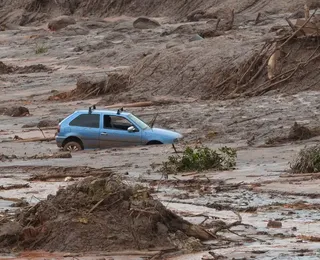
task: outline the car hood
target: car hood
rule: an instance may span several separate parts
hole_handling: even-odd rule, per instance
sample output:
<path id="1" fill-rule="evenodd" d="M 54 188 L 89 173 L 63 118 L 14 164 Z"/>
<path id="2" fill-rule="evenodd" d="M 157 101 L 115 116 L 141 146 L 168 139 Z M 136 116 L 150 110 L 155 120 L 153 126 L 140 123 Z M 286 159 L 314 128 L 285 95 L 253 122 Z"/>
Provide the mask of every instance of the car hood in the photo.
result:
<path id="1" fill-rule="evenodd" d="M 157 135 L 161 136 L 170 137 L 174 139 L 177 138 L 182 138 L 182 135 L 176 132 L 169 130 L 157 128 L 153 128 L 151 129 L 145 130 L 148 135 L 150 134 L 151 135 Z"/>

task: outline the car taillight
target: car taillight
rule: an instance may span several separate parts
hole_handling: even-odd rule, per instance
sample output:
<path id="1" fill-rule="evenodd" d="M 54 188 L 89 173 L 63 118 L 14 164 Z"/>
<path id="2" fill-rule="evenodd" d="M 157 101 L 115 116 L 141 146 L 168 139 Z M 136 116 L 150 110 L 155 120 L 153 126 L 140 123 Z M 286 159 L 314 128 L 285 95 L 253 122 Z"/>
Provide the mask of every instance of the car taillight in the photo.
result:
<path id="1" fill-rule="evenodd" d="M 58 125 L 57 129 L 57 133 L 60 133 L 60 125 Z"/>

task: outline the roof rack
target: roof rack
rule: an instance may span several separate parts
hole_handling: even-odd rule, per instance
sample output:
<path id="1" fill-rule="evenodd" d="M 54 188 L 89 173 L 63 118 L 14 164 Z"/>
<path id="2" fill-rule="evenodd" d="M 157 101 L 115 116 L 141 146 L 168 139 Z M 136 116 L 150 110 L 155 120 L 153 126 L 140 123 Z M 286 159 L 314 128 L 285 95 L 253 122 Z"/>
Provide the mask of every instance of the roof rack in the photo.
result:
<path id="1" fill-rule="evenodd" d="M 117 113 L 118 115 L 122 112 L 124 111 L 123 107 L 119 109 L 118 108 Z"/>
<path id="2" fill-rule="evenodd" d="M 96 105 L 92 105 L 94 106 L 90 106 L 88 112 L 90 115 L 91 113 L 93 112 L 91 111 L 96 109 Z"/>

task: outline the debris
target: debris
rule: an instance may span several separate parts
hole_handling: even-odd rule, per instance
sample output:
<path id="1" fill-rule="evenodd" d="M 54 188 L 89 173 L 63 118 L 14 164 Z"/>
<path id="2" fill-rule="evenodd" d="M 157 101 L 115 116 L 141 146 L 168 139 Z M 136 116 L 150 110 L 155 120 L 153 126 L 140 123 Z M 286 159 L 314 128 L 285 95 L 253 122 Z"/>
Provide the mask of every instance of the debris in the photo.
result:
<path id="1" fill-rule="evenodd" d="M 46 181 L 52 179 L 63 179 L 70 178 L 87 177 L 91 176 L 92 177 L 99 177 L 108 176 L 113 172 L 108 168 L 104 168 L 98 169 L 87 167 L 82 167 L 79 166 L 75 167 L 43 167 L 33 168 L 32 171 L 32 176 L 27 180 L 30 181 Z"/>
<path id="2" fill-rule="evenodd" d="M 17 66 L 9 65 L 7 65 L 0 61 L 0 75 L 3 74 L 26 74 L 30 73 L 47 72 L 51 72 L 52 70 L 46 66 L 42 64 L 39 64 L 21 67 Z"/>
<path id="3" fill-rule="evenodd" d="M 49 21 L 48 25 L 48 29 L 52 30 L 53 31 L 57 31 L 62 29 L 68 26 L 69 25 L 76 24 L 76 23 L 75 19 L 69 16 L 59 16 Z"/>
<path id="4" fill-rule="evenodd" d="M 281 228 L 282 227 L 282 223 L 279 221 L 277 221 L 269 220 L 267 226 L 269 228 Z"/>
<path id="5" fill-rule="evenodd" d="M 0 107 L 0 114 L 13 117 L 22 117 L 30 115 L 29 109 L 25 107 L 19 106 L 21 107 Z"/>
<path id="6" fill-rule="evenodd" d="M 172 241 L 168 236 L 179 231 L 189 237 L 191 236 L 201 240 L 214 239 L 213 235 L 201 227 L 190 223 L 168 210 L 158 201 L 152 198 L 146 189 L 137 185 L 131 186 L 124 184 L 119 176 L 112 174 L 108 177 L 98 178 L 87 178 L 83 181 L 59 190 L 56 196 L 49 195 L 47 200 L 42 201 L 30 209 L 22 209 L 13 223 L 19 223 L 21 227 L 15 239 L 9 240 L 5 238 L 0 241 L 1 246 L 13 247 L 17 246 L 27 249 L 36 249 L 78 252 L 80 247 L 82 252 L 101 250 L 103 251 L 145 249 L 164 247 L 172 247 Z M 163 228 L 157 230 L 158 223 L 167 227 L 167 234 Z M 94 214 L 88 213 L 95 205 Z M 76 236 L 78 239 L 69 239 Z"/>
<path id="7" fill-rule="evenodd" d="M 5 186 L 1 185 L 0 188 L 0 190 L 8 190 L 17 189 L 28 188 L 31 186 L 27 183 L 25 184 L 20 184 Z"/>
<path id="8" fill-rule="evenodd" d="M 0 153 L 0 161 L 5 162 L 3 161 L 17 159 L 17 156 L 15 155 L 7 155 Z"/>
<path id="9" fill-rule="evenodd" d="M 21 200 L 21 201 L 13 203 L 9 206 L 14 207 L 20 207 L 20 208 L 29 206 L 30 205 L 27 201 L 23 200 Z"/>
<path id="10" fill-rule="evenodd" d="M 78 93 L 78 95 L 90 97 L 91 96 L 97 96 L 100 94 L 105 94 L 106 90 L 106 87 L 107 77 L 103 76 L 87 76 L 83 75 L 85 76 L 80 76 L 77 81 L 77 85 L 76 92 L 74 94 Z"/>
<path id="11" fill-rule="evenodd" d="M 133 27 L 139 29 L 153 29 L 160 26 L 159 22 L 158 22 L 155 20 L 145 17 L 138 17 L 133 23 Z"/>
<path id="12" fill-rule="evenodd" d="M 64 181 L 67 182 L 74 181 L 74 178 L 69 176 L 65 178 Z"/>
<path id="13" fill-rule="evenodd" d="M 47 142 L 54 141 L 55 139 L 55 137 L 45 138 L 26 138 L 24 139 L 20 137 L 16 136 L 15 137 L 16 139 L 14 140 L 18 140 L 15 142 Z"/>
<path id="14" fill-rule="evenodd" d="M 296 238 L 301 239 L 305 241 L 316 242 L 320 242 L 320 237 L 312 236 L 304 235 L 300 235 Z"/>
<path id="15" fill-rule="evenodd" d="M 59 153 L 49 154 L 38 154 L 27 158 L 30 159 L 63 159 L 72 158 L 72 156 L 70 152 L 57 152 Z"/>
<path id="16" fill-rule="evenodd" d="M 195 35 L 189 39 L 190 42 L 203 40 L 205 39 L 198 34 Z"/>

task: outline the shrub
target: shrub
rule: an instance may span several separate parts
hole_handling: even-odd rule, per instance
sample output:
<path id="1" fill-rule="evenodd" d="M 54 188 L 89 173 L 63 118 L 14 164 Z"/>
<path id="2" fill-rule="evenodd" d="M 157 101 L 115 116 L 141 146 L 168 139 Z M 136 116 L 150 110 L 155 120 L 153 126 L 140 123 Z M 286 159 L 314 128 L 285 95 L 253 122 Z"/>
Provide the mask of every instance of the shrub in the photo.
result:
<path id="1" fill-rule="evenodd" d="M 35 53 L 38 54 L 42 54 L 47 52 L 48 50 L 48 48 L 43 45 L 40 46 L 36 45 Z"/>
<path id="2" fill-rule="evenodd" d="M 160 171 L 170 174 L 179 172 L 192 171 L 203 171 L 211 169 L 218 170 L 229 170 L 234 168 L 236 164 L 237 153 L 235 149 L 227 147 L 222 147 L 217 150 L 213 150 L 207 147 L 197 147 L 194 149 L 187 147 L 183 153 L 181 157 L 178 155 L 169 156 L 168 161 L 163 162 Z"/>
<path id="3" fill-rule="evenodd" d="M 291 171 L 294 173 L 309 173 L 320 172 L 320 145 L 315 145 L 317 146 L 307 147 L 309 148 L 306 147 L 300 151 L 298 155 L 290 164 Z"/>

